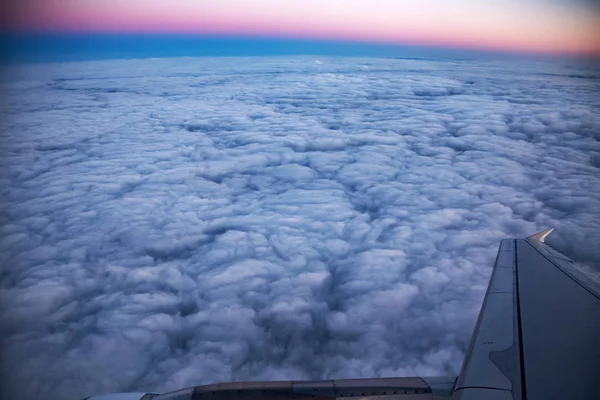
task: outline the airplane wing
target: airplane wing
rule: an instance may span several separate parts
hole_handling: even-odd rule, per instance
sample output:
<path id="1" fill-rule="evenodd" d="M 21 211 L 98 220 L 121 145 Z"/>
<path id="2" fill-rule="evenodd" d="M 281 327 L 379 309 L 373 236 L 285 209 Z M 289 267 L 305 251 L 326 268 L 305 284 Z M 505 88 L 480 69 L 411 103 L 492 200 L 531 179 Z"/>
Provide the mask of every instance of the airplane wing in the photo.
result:
<path id="1" fill-rule="evenodd" d="M 600 274 L 575 263 L 544 243 L 544 239 L 553 230 L 546 230 L 526 239 L 506 240 L 502 241 L 478 321 L 458 380 L 453 390 L 453 398 L 464 400 L 477 399 L 537 400 L 542 399 L 600 399 Z"/>
<path id="2" fill-rule="evenodd" d="M 508 239 L 501 242 L 489 285 L 459 377 L 412 377 L 311 381 L 263 382 L 237 382 L 198 386 L 163 394 L 144 393 L 107 395 L 87 398 L 93 400 L 226 400 L 240 399 L 251 400 L 268 399 L 272 400 L 305 399 L 327 400 L 351 398 L 388 400 L 397 399 L 513 400 L 600 399 L 600 273 L 575 263 L 543 242 L 552 229 L 548 229 L 526 239 Z"/>

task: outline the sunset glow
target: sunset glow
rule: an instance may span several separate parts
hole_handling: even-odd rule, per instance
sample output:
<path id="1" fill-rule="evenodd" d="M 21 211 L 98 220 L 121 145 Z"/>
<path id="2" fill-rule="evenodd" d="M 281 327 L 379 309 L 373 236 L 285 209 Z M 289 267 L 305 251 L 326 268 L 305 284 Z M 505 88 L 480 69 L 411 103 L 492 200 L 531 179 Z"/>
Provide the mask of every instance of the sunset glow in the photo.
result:
<path id="1" fill-rule="evenodd" d="M 289 1 L 267 0 L 168 0 L 25 0 L 10 11 L 10 17 L 4 19 L 4 29 L 9 31 L 152 33 L 218 34 L 323 39 L 335 39 L 472 48 L 479 49 L 560 53 L 600 53 L 600 17 L 597 9 L 577 1 L 555 0 L 508 0 L 493 2 L 473 0 L 457 1 L 423 0 L 418 2 L 401 0 L 293 0 Z"/>

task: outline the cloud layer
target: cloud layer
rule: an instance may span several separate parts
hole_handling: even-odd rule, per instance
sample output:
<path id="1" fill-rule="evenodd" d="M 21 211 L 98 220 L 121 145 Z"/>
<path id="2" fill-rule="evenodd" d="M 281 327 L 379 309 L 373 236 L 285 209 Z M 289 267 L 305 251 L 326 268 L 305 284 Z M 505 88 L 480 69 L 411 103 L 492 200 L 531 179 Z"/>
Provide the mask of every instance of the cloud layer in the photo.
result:
<path id="1" fill-rule="evenodd" d="M 500 238 L 526 236 L 547 227 L 558 228 L 551 242 L 577 260 L 600 267 L 600 108 L 599 71 L 557 64 L 326 58 L 302 58 L 140 60 L 38 65 L 4 71 L 0 147 L 0 304 L 1 374 L 0 397 L 64 399 L 118 391 L 162 391 L 219 380 L 292 379 L 457 374 L 487 285 Z"/>

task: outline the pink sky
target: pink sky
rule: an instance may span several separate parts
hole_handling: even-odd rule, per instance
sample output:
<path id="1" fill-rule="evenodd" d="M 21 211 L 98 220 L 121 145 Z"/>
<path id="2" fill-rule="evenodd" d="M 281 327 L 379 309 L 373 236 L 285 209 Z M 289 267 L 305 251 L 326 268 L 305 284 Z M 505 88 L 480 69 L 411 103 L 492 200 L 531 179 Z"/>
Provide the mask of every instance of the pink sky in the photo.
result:
<path id="1" fill-rule="evenodd" d="M 44 31 L 166 33 L 208 33 L 355 40 L 405 44 L 424 44 L 489 49 L 562 53 L 600 53 L 600 13 L 582 0 L 354 0 L 20 0 L 4 21 L 5 29 Z"/>

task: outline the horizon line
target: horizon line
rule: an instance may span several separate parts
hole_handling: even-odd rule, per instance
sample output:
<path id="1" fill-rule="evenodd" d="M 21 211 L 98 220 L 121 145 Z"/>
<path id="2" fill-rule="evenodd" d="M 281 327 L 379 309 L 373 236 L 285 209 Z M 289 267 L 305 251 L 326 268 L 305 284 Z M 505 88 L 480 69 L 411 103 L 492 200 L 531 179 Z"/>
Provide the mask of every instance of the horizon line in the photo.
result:
<path id="1" fill-rule="evenodd" d="M 488 46 L 451 41 L 447 42 L 415 38 L 403 40 L 379 38 L 364 38 L 344 35 L 328 37 L 317 35 L 297 34 L 290 32 L 272 33 L 264 32 L 228 31 L 209 31 L 201 32 L 197 31 L 141 30 L 97 30 L 91 29 L 87 30 L 63 29 L 30 29 L 7 28 L 0 27 L 0 36 L 23 35 L 23 36 L 52 35 L 56 36 L 63 35 L 86 36 L 150 36 L 200 38 L 245 39 L 254 40 L 258 39 L 271 40 L 286 40 L 352 44 L 350 43 L 395 46 L 401 46 L 424 47 L 440 49 L 457 50 L 524 55 L 563 55 L 600 56 L 600 48 L 588 51 L 574 50 L 537 49 L 521 47 L 512 47 L 493 44 Z"/>
<path id="2" fill-rule="evenodd" d="M 327 56 L 319 46 L 328 46 L 332 56 L 337 55 L 394 58 L 402 58 L 401 54 L 366 54 L 375 52 L 414 51 L 431 52 L 449 56 L 453 53 L 460 53 L 461 58 L 467 56 L 496 56 L 522 58 L 535 57 L 559 59 L 585 59 L 600 60 L 600 52 L 561 52 L 553 51 L 495 48 L 428 43 L 402 42 L 365 39 L 350 39 L 296 36 L 297 35 L 283 35 L 228 33 L 197 32 L 158 32 L 146 31 L 132 32 L 128 31 L 120 32 L 79 31 L 59 30 L 50 31 L 44 30 L 5 30 L 0 28 L 0 41 L 5 42 L 0 45 L 4 59 L 15 53 L 30 59 L 35 59 L 36 50 L 42 53 L 44 49 L 36 48 L 35 42 L 46 42 L 54 40 L 67 40 L 104 39 L 108 41 L 125 38 L 141 40 L 154 38 L 170 41 L 199 41 L 220 41 L 238 44 L 239 48 L 223 48 L 221 54 L 213 48 L 212 54 L 207 48 L 190 48 L 193 54 L 183 54 L 179 53 L 170 55 L 164 52 L 153 56 L 149 54 L 125 56 L 115 58 L 157 58 L 180 57 L 221 56 L 236 56 L 236 50 L 240 53 L 251 53 L 251 49 L 244 49 L 242 44 L 263 41 L 273 46 L 288 43 L 305 46 L 295 51 L 291 48 L 270 48 L 261 53 L 257 51 L 253 54 L 238 54 L 248 56 L 302 55 Z M 69 59 L 69 52 L 61 48 L 61 52 L 54 55 L 67 61 L 82 60 L 76 57 Z M 82 57 L 86 60 L 114 58 L 114 57 L 93 57 Z M 351 52 L 353 46 L 360 46 L 356 49 L 356 54 L 338 54 Z M 315 54 L 307 51 L 312 44 L 315 48 Z M 415 58 L 415 55 L 406 54 L 406 58 Z M 89 48 L 90 54 L 99 49 Z M 419 55 L 416 58 L 427 58 Z M 154 51 L 161 52 L 156 47 Z M 134 53 L 139 50 L 133 49 Z"/>

